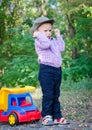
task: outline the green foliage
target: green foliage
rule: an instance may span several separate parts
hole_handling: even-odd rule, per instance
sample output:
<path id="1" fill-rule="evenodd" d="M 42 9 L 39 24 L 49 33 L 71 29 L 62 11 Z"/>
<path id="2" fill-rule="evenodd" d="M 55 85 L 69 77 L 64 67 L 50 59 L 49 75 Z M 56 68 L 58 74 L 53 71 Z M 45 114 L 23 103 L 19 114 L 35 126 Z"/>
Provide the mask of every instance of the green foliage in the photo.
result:
<path id="1" fill-rule="evenodd" d="M 85 54 L 80 57 L 80 58 L 74 60 L 66 59 L 65 57 L 63 63 L 64 61 L 63 69 L 64 67 L 63 73 L 63 77 L 65 80 L 69 77 L 71 77 L 72 80 L 76 82 L 80 81 L 81 80 L 85 77 L 87 77 L 92 78 L 92 71 L 91 66 L 92 68 L 92 62 L 90 57 L 86 57 L 88 56 Z"/>
<path id="2" fill-rule="evenodd" d="M 34 45 L 34 41 L 31 37 L 28 31 L 23 33 L 18 30 L 16 34 L 16 37 L 13 38 L 8 40 L 8 41 L 3 44 L 5 45 L 0 45 L 3 47 L 1 48 L 0 49 L 1 53 L 0 54 L 1 60 L 0 65 L 0 69 L 4 69 L 4 74 L 2 74 L 1 73 L 0 78 L 1 76 L 0 81 L 3 85 L 10 87 L 8 86 L 14 86 L 12 87 L 19 85 L 19 86 L 32 85 L 36 85 L 37 83 L 37 77 L 38 69 L 37 56 L 35 52 Z M 19 34 L 20 32 L 20 36 Z"/>
<path id="3" fill-rule="evenodd" d="M 22 55 L 20 56 L 14 57 L 11 62 L 10 62 L 8 66 L 5 70 L 5 72 L 1 79 L 2 80 L 2 84 L 4 84 L 4 85 L 9 87 L 10 86 L 14 87 L 15 86 L 19 85 L 20 86 L 31 85 L 29 86 L 33 85 L 36 85 L 37 79 L 37 73 L 38 67 L 36 62 L 33 56 Z"/>

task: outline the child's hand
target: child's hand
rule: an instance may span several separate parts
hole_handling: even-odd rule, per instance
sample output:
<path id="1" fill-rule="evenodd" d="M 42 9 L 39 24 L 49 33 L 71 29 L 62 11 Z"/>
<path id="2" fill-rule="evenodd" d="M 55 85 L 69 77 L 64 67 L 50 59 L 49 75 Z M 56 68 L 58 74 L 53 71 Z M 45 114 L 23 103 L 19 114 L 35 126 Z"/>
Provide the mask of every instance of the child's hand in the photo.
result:
<path id="1" fill-rule="evenodd" d="M 54 29 L 55 34 L 56 36 L 60 36 L 60 30 L 58 29 Z"/>
<path id="2" fill-rule="evenodd" d="M 36 38 L 39 32 L 37 30 L 33 33 L 33 37 Z"/>

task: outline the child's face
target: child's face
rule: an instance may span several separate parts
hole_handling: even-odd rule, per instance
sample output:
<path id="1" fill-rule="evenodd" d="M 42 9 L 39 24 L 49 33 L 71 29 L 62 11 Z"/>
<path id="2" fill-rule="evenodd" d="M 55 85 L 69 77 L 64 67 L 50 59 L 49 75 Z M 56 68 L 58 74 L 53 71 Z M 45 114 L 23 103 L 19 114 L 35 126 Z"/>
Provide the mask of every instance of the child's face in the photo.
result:
<path id="1" fill-rule="evenodd" d="M 44 32 L 47 37 L 50 38 L 51 37 L 52 25 L 49 23 L 45 23 L 41 25 L 40 26 L 38 29 L 39 32 Z"/>

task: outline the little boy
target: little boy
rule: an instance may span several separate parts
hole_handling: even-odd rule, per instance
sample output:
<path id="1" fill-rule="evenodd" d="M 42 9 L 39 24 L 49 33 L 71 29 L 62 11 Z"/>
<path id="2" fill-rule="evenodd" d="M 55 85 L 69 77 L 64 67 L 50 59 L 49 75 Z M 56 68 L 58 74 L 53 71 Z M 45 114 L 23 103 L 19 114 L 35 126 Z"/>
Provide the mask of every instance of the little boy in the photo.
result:
<path id="1" fill-rule="evenodd" d="M 42 102 L 42 124 L 45 125 L 62 124 L 68 124 L 68 121 L 62 117 L 62 114 L 60 108 L 59 95 L 60 97 L 60 88 L 62 75 L 61 64 L 62 66 L 62 61 L 61 52 L 64 51 L 65 47 L 65 44 L 63 40 L 61 34 L 60 36 L 60 31 L 59 29 L 55 29 L 54 31 L 56 36 L 56 39 L 51 36 L 52 30 L 52 25 L 53 25 L 55 21 L 53 19 L 51 20 L 46 17 L 40 17 L 36 19 L 31 29 L 31 34 L 35 39 L 35 48 L 36 52 L 38 55 L 38 62 L 40 65 L 39 74 L 38 79 L 39 79 L 42 90 L 43 95 Z"/>

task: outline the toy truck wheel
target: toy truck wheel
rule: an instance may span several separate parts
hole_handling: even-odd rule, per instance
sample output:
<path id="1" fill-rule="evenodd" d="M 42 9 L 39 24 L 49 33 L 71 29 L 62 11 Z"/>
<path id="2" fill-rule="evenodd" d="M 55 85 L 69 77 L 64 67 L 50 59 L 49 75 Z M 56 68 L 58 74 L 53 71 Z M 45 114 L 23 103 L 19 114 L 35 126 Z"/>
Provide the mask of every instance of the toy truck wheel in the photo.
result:
<path id="1" fill-rule="evenodd" d="M 18 125 L 18 118 L 16 114 L 17 113 L 11 113 L 8 118 L 8 122 L 10 126 Z"/>

